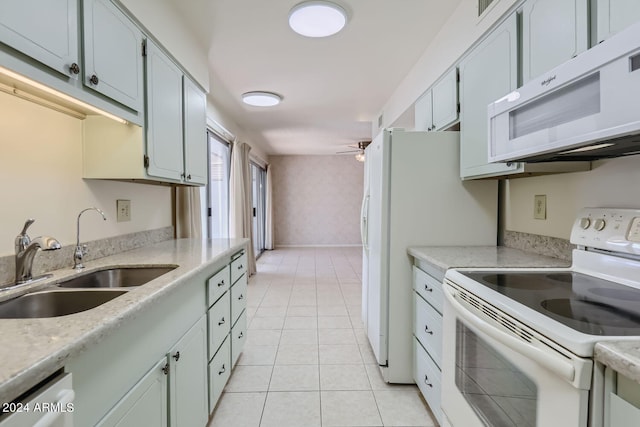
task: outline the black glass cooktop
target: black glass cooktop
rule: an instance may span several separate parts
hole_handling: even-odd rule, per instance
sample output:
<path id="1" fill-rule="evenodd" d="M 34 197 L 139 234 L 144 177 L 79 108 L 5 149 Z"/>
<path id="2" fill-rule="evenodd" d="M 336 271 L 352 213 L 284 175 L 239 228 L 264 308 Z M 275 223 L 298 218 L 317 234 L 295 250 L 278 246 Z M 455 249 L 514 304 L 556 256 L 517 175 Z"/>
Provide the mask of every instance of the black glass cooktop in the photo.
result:
<path id="1" fill-rule="evenodd" d="M 583 333 L 594 335 L 613 336 L 640 335 L 640 290 L 613 282 L 574 272 L 463 272 L 464 275 L 534 310 Z"/>

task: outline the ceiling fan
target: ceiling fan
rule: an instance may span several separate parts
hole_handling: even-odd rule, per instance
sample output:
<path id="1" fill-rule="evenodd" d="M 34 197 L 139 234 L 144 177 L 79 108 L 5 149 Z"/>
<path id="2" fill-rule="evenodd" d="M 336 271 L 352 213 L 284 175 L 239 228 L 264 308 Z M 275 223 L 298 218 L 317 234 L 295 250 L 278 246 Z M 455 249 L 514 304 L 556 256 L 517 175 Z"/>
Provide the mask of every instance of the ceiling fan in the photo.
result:
<path id="1" fill-rule="evenodd" d="M 355 145 L 348 145 L 348 147 L 351 147 L 355 150 L 351 150 L 336 152 L 336 154 L 347 154 L 356 153 L 355 156 L 356 160 L 361 161 L 359 162 L 364 162 L 365 158 L 365 150 L 367 146 L 372 142 L 370 141 L 360 141 Z"/>

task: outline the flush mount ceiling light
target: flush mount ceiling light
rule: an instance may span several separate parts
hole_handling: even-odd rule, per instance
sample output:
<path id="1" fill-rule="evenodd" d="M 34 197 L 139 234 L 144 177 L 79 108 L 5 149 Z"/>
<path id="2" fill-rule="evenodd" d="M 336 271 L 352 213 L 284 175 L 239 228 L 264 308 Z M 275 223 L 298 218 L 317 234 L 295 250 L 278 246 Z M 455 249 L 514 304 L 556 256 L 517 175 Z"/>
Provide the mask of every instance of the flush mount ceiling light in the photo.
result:
<path id="1" fill-rule="evenodd" d="M 278 105 L 282 101 L 282 97 L 279 95 L 271 92 L 254 91 L 242 94 L 242 99 L 244 103 L 252 106 L 267 107 Z"/>
<path id="2" fill-rule="evenodd" d="M 334 3 L 326 1 L 306 1 L 295 6 L 289 13 L 289 25 L 295 32 L 304 36 L 317 38 L 330 36 L 337 33 L 345 27 L 347 20 L 347 13 L 342 7 Z"/>

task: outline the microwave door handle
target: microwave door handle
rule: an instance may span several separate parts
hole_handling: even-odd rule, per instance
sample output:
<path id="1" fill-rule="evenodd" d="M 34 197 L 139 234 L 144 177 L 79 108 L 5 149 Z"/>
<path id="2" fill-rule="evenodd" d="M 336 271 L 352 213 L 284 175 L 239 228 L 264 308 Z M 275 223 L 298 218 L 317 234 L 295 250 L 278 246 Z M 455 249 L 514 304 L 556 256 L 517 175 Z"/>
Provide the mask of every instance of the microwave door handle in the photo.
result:
<path id="1" fill-rule="evenodd" d="M 528 358 L 533 360 L 550 371 L 562 377 L 568 382 L 573 382 L 575 375 L 575 367 L 560 355 L 554 356 L 547 352 L 545 352 L 534 346 L 529 345 L 494 327 L 485 321 L 471 313 L 461 304 L 455 298 L 455 292 L 445 286 L 445 296 L 456 311 L 456 314 L 463 318 L 466 322 L 472 325 L 483 333 L 491 337 L 502 344 Z"/>

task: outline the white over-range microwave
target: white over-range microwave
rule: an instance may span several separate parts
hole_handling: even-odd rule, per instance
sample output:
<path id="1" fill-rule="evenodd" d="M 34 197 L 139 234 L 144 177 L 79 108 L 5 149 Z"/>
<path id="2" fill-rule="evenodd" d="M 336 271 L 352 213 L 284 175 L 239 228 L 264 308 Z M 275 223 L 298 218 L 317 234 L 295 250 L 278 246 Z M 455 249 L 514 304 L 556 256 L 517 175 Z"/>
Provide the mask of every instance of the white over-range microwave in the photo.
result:
<path id="1" fill-rule="evenodd" d="M 640 22 L 526 84 L 488 106 L 489 132 L 488 162 L 525 161 L 529 162 L 554 161 L 589 160 L 635 154 L 640 154 Z"/>

